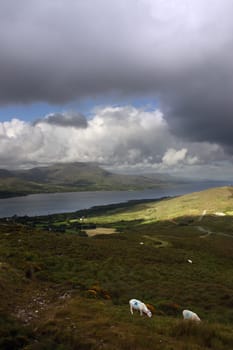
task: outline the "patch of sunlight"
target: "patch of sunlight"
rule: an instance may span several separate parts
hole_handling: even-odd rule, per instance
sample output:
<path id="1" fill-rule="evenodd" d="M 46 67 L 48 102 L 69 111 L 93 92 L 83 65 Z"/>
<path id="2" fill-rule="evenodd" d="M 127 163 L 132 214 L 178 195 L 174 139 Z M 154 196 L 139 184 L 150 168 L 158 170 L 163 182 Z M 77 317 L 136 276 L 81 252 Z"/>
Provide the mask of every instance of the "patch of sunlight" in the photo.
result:
<path id="1" fill-rule="evenodd" d="M 148 240 L 153 241 L 153 246 L 157 248 L 163 248 L 168 246 L 171 244 L 168 241 L 162 240 L 156 237 L 152 237 L 148 235 L 143 235 L 143 238 L 146 238 Z"/>
<path id="2" fill-rule="evenodd" d="M 97 235 L 109 234 L 113 234 L 117 232 L 115 228 L 111 228 L 97 227 L 99 228 L 85 230 L 86 234 L 87 232 L 88 237 L 91 237 Z"/>

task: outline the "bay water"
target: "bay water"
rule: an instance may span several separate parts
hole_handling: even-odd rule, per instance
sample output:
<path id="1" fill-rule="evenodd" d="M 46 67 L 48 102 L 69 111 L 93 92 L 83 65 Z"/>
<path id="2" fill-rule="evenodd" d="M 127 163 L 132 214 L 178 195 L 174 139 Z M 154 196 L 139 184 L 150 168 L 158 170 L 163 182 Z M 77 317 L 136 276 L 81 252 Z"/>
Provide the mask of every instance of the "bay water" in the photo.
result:
<path id="1" fill-rule="evenodd" d="M 221 186 L 230 185 L 229 182 L 221 181 L 222 182 L 209 181 L 203 182 L 192 182 L 180 185 L 171 186 L 166 188 L 152 189 L 136 191 L 93 191 L 79 192 L 35 194 L 26 196 L 0 199 L 0 218 L 7 217 L 11 217 L 15 215 L 20 216 L 33 216 L 48 215 L 58 213 L 72 212 L 83 209 L 88 209 L 95 206 L 126 202 L 130 200 L 152 199 L 156 199 L 169 196 L 175 196 L 198 191 L 213 187 L 217 187 Z"/>

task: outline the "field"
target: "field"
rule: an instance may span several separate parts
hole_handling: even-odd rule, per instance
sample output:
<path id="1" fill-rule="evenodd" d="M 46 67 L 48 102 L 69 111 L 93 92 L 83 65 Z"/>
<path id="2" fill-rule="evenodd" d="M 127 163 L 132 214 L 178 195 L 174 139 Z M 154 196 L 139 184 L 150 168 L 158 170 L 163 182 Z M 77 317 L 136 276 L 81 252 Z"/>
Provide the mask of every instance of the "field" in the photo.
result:
<path id="1" fill-rule="evenodd" d="M 158 350 L 202 350 L 207 349 L 224 350 L 233 348 L 233 217 L 233 188 L 223 187 L 175 198 L 168 198 L 160 201 L 122 204 L 95 208 L 91 210 L 67 214 L 54 215 L 49 217 L 2 219 L 0 223 L 0 349 L 47 350 L 53 349 L 64 350 L 89 349 Z M 137 313 L 130 315 L 128 301 L 132 298 L 138 298 L 148 304 L 153 314 L 152 318 L 142 317 Z M 198 324 L 182 321 L 182 309 L 191 309 L 199 315 L 202 321 Z"/>

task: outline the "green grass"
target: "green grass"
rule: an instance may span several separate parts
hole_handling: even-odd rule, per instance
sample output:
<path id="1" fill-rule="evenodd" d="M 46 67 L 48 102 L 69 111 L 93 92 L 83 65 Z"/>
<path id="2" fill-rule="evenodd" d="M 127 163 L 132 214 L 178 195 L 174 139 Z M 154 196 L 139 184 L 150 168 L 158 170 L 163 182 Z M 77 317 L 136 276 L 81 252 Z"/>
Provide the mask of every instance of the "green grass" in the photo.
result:
<path id="1" fill-rule="evenodd" d="M 223 187 L 221 188 L 215 188 L 200 192 L 193 193 L 175 198 L 170 198 L 159 201 L 149 202 L 133 205 L 126 208 L 113 208 L 112 210 L 99 212 L 97 217 L 91 214 L 91 219 L 98 223 L 109 223 L 122 221 L 143 220 L 147 223 L 151 222 L 167 220 L 173 220 L 177 218 L 187 217 L 190 218 L 201 216 L 205 210 L 207 216 L 211 215 L 215 215 L 216 212 L 224 212 L 228 217 L 232 217 L 233 199 L 233 191 L 232 187 Z M 224 221 L 225 217 L 215 217 Z"/>
<path id="2" fill-rule="evenodd" d="M 50 223 L 54 226 L 69 225 L 80 217 L 81 213 L 66 214 L 30 219 L 23 222 L 8 222 L 0 220 L 0 315 L 4 321 L 0 325 L 0 349 L 22 349 L 27 350 L 72 349 L 128 349 L 145 350 L 149 349 L 182 350 L 231 350 L 233 342 L 232 316 L 233 296 L 233 240 L 231 236 L 232 218 L 228 215 L 220 217 L 211 214 L 220 211 L 230 210 L 232 203 L 230 188 L 219 189 L 209 191 L 159 202 L 131 205 L 124 208 L 109 206 L 85 212 L 85 223 L 91 222 L 103 226 L 117 228 L 117 233 L 90 237 L 80 237 L 77 231 L 68 230 L 63 233 L 41 230 L 42 226 Z M 156 309 L 152 318 L 141 317 L 136 313 L 132 316 L 129 312 L 128 299 L 138 298 L 150 304 Z M 185 308 L 196 311 L 202 320 L 200 325 L 182 321 L 182 311 Z M 198 226 L 210 229 L 213 233 L 202 239 Z M 206 202 L 211 209 L 200 221 Z M 190 207 L 196 210 L 201 207 L 196 215 L 190 215 Z M 189 264 L 186 259 L 192 259 L 193 263 Z M 152 218 L 155 211 L 157 218 Z"/>

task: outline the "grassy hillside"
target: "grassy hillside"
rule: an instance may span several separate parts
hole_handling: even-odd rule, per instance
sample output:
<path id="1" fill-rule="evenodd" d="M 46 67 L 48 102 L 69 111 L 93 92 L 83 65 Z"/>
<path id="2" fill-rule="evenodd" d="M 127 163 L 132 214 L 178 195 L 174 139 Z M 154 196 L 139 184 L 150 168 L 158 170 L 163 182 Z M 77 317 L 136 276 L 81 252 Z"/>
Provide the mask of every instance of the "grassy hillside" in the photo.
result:
<path id="1" fill-rule="evenodd" d="M 233 210 L 233 187 L 220 187 L 218 188 L 214 188 L 177 197 L 178 198 L 168 198 L 161 201 L 147 202 L 144 204 L 137 204 L 128 208 L 128 210 L 118 208 L 108 211 L 107 219 L 105 213 L 102 217 L 100 214 L 96 220 L 106 222 L 106 220 L 113 221 L 138 219 L 150 222 L 165 220 L 170 220 L 184 216 L 189 217 L 203 216 L 213 215 L 221 217 L 233 215 L 232 208 Z M 224 215 L 219 214 L 219 213 L 223 213 Z"/>
<path id="2" fill-rule="evenodd" d="M 172 185 L 178 181 L 170 177 L 156 176 L 139 176 L 114 174 L 103 169 L 92 163 L 69 163 L 67 164 L 57 164 L 50 166 L 18 171 L 9 171 L 0 169 L 0 198 L 18 195 L 22 195 L 34 193 L 49 192 L 89 191 L 104 190 L 130 190 L 162 187 Z"/>
<path id="3" fill-rule="evenodd" d="M 158 202 L 108 206 L 75 213 L 33 218 L 19 218 L 14 221 L 0 220 L 0 349 L 48 350 L 52 349 L 67 350 L 85 349 L 138 350 L 158 349 L 171 350 L 231 350 L 233 342 L 233 316 L 232 312 L 233 300 L 233 252 L 232 219 L 232 188 L 218 188 Z M 153 318 L 141 317 L 136 313 L 132 316 L 129 312 L 128 302 L 129 298 L 138 298 L 149 304 L 153 314 Z M 185 308 L 196 311 L 202 320 L 199 325 L 183 321 L 181 312 Z M 91 226 L 98 229 L 98 235 L 87 238 L 84 231 Z M 114 234 L 107 235 L 105 228 L 112 228 L 116 230 Z"/>

